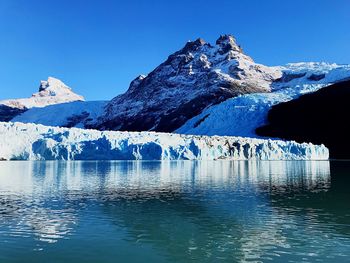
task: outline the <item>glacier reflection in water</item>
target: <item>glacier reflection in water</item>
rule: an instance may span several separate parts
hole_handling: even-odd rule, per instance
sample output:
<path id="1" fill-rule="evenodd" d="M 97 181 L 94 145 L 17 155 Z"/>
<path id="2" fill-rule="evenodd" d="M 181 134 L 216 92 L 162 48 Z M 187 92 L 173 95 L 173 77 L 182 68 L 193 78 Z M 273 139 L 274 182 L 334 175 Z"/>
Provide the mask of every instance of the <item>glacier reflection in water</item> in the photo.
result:
<path id="1" fill-rule="evenodd" d="M 0 162 L 0 262 L 72 261 L 113 262 L 117 259 L 121 262 L 169 261 L 186 262 L 193 260 L 202 262 L 225 261 L 229 262 L 262 261 L 274 259 L 285 262 L 302 261 L 345 261 L 350 255 L 350 205 L 343 205 L 339 211 L 328 203 L 342 202 L 343 198 L 349 197 L 347 192 L 334 190 L 330 161 L 272 161 L 268 162 L 242 161 L 222 161 L 200 162 L 181 161 L 167 162 L 92 162 L 77 162 Z"/>

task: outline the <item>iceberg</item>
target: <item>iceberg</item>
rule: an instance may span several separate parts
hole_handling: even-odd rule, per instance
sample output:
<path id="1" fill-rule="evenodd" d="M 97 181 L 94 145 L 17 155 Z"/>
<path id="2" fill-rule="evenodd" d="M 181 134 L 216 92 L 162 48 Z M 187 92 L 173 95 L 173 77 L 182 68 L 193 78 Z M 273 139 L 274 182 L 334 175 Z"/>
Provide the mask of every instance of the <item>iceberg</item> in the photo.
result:
<path id="1" fill-rule="evenodd" d="M 222 136 L 204 136 L 149 132 L 130 132 L 90 130 L 75 128 L 63 128 L 46 126 L 35 124 L 30 124 L 6 122 L 0 122 L 0 160 L 218 160 L 222 159 L 231 160 L 246 160 L 250 159 L 261 160 L 325 160 L 329 158 L 329 150 L 323 145 L 314 145 L 310 143 L 297 143 L 293 141 Z"/>

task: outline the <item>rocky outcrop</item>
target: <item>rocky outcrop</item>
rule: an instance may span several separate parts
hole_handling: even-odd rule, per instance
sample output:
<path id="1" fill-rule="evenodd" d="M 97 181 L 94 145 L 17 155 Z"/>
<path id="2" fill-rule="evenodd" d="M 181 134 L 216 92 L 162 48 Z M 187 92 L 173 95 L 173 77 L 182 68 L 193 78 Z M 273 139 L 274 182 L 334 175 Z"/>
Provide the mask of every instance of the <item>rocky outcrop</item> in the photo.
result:
<path id="1" fill-rule="evenodd" d="M 10 107 L 6 105 L 1 105 L 0 103 L 0 121 L 9 121 L 15 117 L 16 116 L 26 111 L 26 109 L 18 108 L 14 107 Z"/>
<path id="2" fill-rule="evenodd" d="M 263 136 L 283 138 L 289 140 L 295 140 L 299 142 L 303 142 L 308 141 L 317 144 L 324 144 L 329 148 L 331 158 L 335 158 L 350 159 L 350 142 L 348 138 L 350 133 L 350 129 L 347 120 L 347 115 L 349 111 L 347 107 L 350 100 L 350 81 L 344 81 L 324 88 L 316 92 L 304 95 L 294 100 L 276 105 L 272 107 L 268 114 L 268 124 L 256 130 L 257 134 Z"/>

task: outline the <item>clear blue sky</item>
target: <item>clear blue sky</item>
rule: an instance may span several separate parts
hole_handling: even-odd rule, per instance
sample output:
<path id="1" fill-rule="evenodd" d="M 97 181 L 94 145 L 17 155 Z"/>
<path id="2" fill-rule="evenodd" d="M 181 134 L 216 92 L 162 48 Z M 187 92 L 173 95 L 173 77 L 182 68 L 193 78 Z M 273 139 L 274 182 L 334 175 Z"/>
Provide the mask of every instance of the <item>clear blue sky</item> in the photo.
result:
<path id="1" fill-rule="evenodd" d="M 126 90 L 131 80 L 138 75 L 147 73 L 166 59 L 168 55 L 181 48 L 187 41 L 201 37 L 210 42 L 214 42 L 219 35 L 226 33 L 233 34 L 248 55 L 252 56 L 255 61 L 269 65 L 275 65 L 301 61 L 324 61 L 340 63 L 350 63 L 350 0 L 230 0 L 211 1 L 181 0 L 172 1 L 162 0 L 153 1 L 119 0 L 0 0 L 0 99 L 25 97 L 36 91 L 40 80 L 52 76 L 59 78 L 89 100 L 109 99 Z"/>

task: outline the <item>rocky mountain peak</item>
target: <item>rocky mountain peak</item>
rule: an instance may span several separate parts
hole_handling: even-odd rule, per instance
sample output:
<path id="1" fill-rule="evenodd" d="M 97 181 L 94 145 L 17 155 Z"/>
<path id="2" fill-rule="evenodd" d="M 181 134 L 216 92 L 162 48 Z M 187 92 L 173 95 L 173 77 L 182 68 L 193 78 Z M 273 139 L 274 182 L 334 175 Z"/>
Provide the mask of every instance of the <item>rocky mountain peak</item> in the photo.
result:
<path id="1" fill-rule="evenodd" d="M 64 100 L 66 99 L 69 100 L 85 100 L 82 96 L 75 94 L 70 87 L 69 87 L 59 79 L 53 77 L 49 77 L 47 78 L 49 79 L 40 81 L 39 92 L 33 94 L 32 97 L 61 97 L 63 101 Z"/>
<path id="2" fill-rule="evenodd" d="M 39 91 L 33 94 L 30 98 L 11 99 L 0 101 L 0 105 L 4 105 L 11 108 L 19 109 L 24 110 L 29 109 L 35 107 L 44 107 L 50 105 L 70 102 L 77 101 L 84 101 L 84 97 L 73 92 L 72 89 L 65 84 L 60 80 L 56 78 L 50 77 L 46 80 L 40 82 Z"/>
<path id="3" fill-rule="evenodd" d="M 258 92 L 269 92 L 273 81 L 281 76 L 280 70 L 255 63 L 249 56 L 243 54 L 234 37 L 230 35 L 221 35 L 215 45 L 211 45 L 200 38 L 187 42 L 183 48 L 170 55 L 166 61 L 162 63 L 146 76 L 140 76 L 132 81 L 127 92 L 116 97 L 107 104 L 105 114 L 99 118 L 96 128 L 103 129 L 137 131 L 146 130 L 163 131 L 167 132 L 175 130 L 190 118 L 196 115 L 209 105 L 217 104 L 229 98 L 244 94 Z"/>
<path id="4" fill-rule="evenodd" d="M 242 52 L 242 51 L 241 47 L 237 44 L 236 39 L 231 35 L 229 35 L 225 34 L 227 35 L 222 35 L 217 39 L 216 44 L 218 46 L 219 46 L 222 52 L 222 53 L 226 53 L 229 51 L 234 50 L 232 51 Z"/>
<path id="5" fill-rule="evenodd" d="M 67 89 L 71 90 L 71 88 L 70 88 L 66 85 L 60 80 L 56 78 L 52 77 L 48 77 L 48 79 L 46 80 L 42 80 L 40 81 L 39 92 L 49 89 Z"/>
<path id="6" fill-rule="evenodd" d="M 129 89 L 127 89 L 131 92 L 135 91 L 140 84 L 141 84 L 142 80 L 146 78 L 146 76 L 144 75 L 140 75 L 133 80 L 131 82 L 129 86 Z"/>
<path id="7" fill-rule="evenodd" d="M 191 52 L 195 52 L 196 51 L 200 48 L 205 45 L 209 45 L 206 41 L 201 38 L 199 38 L 194 41 L 188 41 L 184 47 L 178 52 L 182 54 L 183 54 Z"/>

